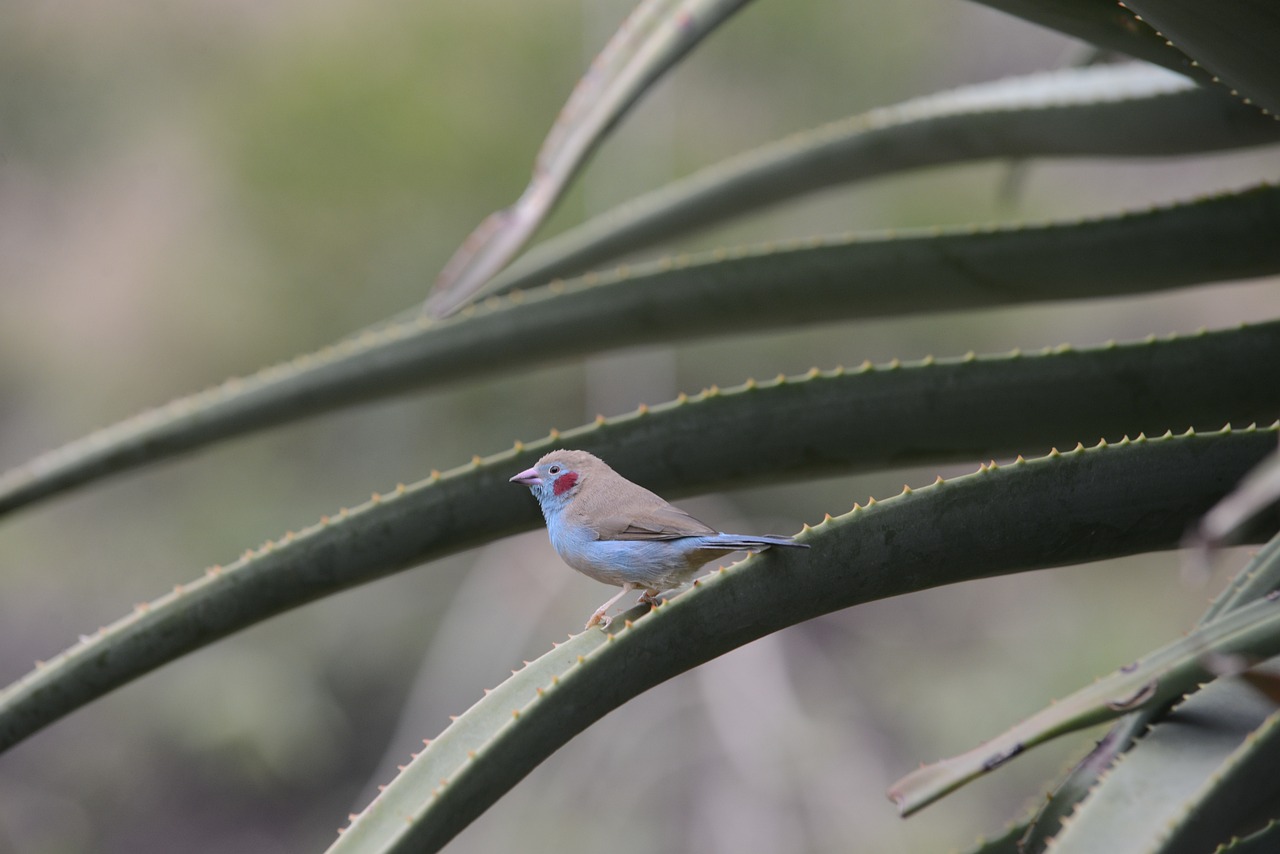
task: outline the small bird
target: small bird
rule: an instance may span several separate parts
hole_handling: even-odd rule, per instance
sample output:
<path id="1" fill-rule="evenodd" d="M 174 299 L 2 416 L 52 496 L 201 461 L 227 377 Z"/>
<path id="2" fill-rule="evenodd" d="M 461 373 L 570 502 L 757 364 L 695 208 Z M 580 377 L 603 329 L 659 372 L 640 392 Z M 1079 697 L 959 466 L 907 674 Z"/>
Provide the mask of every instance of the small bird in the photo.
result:
<path id="1" fill-rule="evenodd" d="M 736 551 L 758 552 L 773 546 L 808 548 L 789 537 L 737 535 L 718 532 L 650 491 L 624 478 L 596 456 L 581 450 L 559 450 L 546 454 L 532 467 L 510 478 L 510 482 L 528 485 L 541 507 L 553 547 L 568 565 L 591 578 L 610 585 L 621 585 L 622 590 L 599 607 L 585 626 L 610 624 L 606 612 L 628 592 L 641 589 L 640 603 L 655 604 L 660 591 L 686 583 L 703 564 Z"/>

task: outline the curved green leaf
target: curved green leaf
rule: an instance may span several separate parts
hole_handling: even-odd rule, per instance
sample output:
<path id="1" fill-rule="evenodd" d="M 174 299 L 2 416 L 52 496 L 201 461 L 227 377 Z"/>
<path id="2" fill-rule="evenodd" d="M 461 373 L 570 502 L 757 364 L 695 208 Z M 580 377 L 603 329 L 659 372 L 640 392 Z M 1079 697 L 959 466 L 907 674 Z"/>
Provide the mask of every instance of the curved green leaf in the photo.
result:
<path id="1" fill-rule="evenodd" d="M 1030 749 L 1062 735 L 1120 717 L 1139 708 L 1159 708 L 1193 690 L 1216 675 L 1209 658 L 1239 656 L 1254 660 L 1280 655 L 1280 597 L 1269 597 L 1249 603 L 1196 629 L 1180 639 L 1066 697 L 969 752 L 918 769 L 893 785 L 888 794 L 906 817 Z M 1111 845 L 1082 850 L 1136 851 L 1140 849 L 1124 845 Z"/>
<path id="2" fill-rule="evenodd" d="M 1079 562 L 1174 546 L 1184 526 L 1221 492 L 1224 478 L 1237 476 L 1264 453 L 1275 433 L 1215 434 L 1128 442 L 992 468 L 879 501 L 806 530 L 801 539 L 812 547 L 801 554 L 765 553 L 704 577 L 697 587 L 652 611 L 637 607 L 615 621 L 616 634 L 589 629 L 550 651 L 475 704 L 412 761 L 339 838 L 330 853 L 436 851 L 546 757 L 605 714 L 645 690 L 739 646 L 790 625 L 852 605 L 961 580 Z"/>
<path id="3" fill-rule="evenodd" d="M 1051 842 L 1046 851 L 1062 854 L 1120 851 L 1150 854 L 1214 850 L 1271 809 L 1280 795 L 1280 780 L 1273 771 L 1280 756 L 1280 712 L 1272 702 L 1239 677 L 1225 677 L 1191 695 L 1118 761 Z M 1255 608 L 1277 607 L 1275 601 L 1258 601 L 1212 623 L 1219 626 Z M 1280 668 L 1270 665 L 1264 669 L 1273 675 L 1280 674 Z"/>
<path id="4" fill-rule="evenodd" d="M 543 222 L 590 154 L 642 94 L 705 36 L 750 0 L 643 0 L 610 40 L 576 87 L 539 151 L 530 183 L 515 204 L 486 218 L 471 234 L 444 267 L 425 306 L 431 315 L 443 318 L 467 303 L 494 274 L 509 262 Z"/>
<path id="5" fill-rule="evenodd" d="M 1206 613 L 1201 619 L 1201 624 L 1209 622 L 1275 590 L 1280 588 L 1280 538 L 1267 543 L 1232 580 L 1230 584 L 1214 599 Z"/>
<path id="6" fill-rule="evenodd" d="M 1038 812 L 1021 841 L 1022 854 L 1035 854 L 1044 850 L 1050 840 L 1058 833 L 1063 822 L 1094 789 L 1103 775 L 1168 708 L 1157 704 L 1131 714 L 1110 730 L 1056 788 Z M 1255 555 L 1214 600 L 1197 624 L 1203 626 L 1243 605 L 1261 597 L 1280 587 L 1280 538 L 1274 538 Z M 1238 487 L 1214 507 L 1218 508 L 1238 492 Z"/>
<path id="7" fill-rule="evenodd" d="M 506 479 L 554 447 L 579 447 L 596 452 L 629 477 L 664 494 L 679 495 L 759 481 L 896 465 L 1011 455 L 1110 434 L 1219 423 L 1224 417 L 1248 421 L 1280 417 L 1280 323 L 1142 344 L 986 358 L 968 358 L 823 373 L 701 394 L 569 431 L 406 487 L 251 552 L 162 598 L 78 644 L 0 693 L 0 748 L 6 747 L 113 689 L 192 650 L 288 609 L 418 563 L 538 525 L 536 506 Z M 1236 482 L 1230 477 L 1214 487 L 1224 492 Z"/>
<path id="8" fill-rule="evenodd" d="M 573 275 L 627 253 L 808 193 L 905 170 L 999 157 L 1167 156 L 1280 141 L 1280 126 L 1263 113 L 1214 88 L 1201 87 L 1182 76 L 1154 66 L 1131 64 L 1073 69 L 1029 75 L 965 87 L 879 109 L 803 133 L 725 161 L 616 208 L 535 247 L 494 278 L 488 290 L 498 292 L 539 285 L 554 278 Z"/>
<path id="9" fill-rule="evenodd" d="M 505 369 L 522 368 L 607 348 L 848 318 L 1134 293 L 1280 272 L 1280 188 L 1261 187 L 1143 212 L 1078 222 L 1002 228 L 954 230 L 898 237 L 830 239 L 782 249 L 771 247 L 678 258 L 493 297 L 445 321 L 391 325 L 137 416 L 40 456 L 0 476 L 0 514 L 95 479 L 249 431 L 383 395 Z"/>
<path id="10" fill-rule="evenodd" d="M 1155 710 L 1144 709 L 1126 717 L 1111 728 L 1053 789 L 1018 842 L 1018 854 L 1040 854 L 1059 831 L 1062 824 L 1095 787 L 1098 780 L 1123 752 L 1131 747 L 1135 739 L 1144 732 L 1155 714 Z"/>
<path id="11" fill-rule="evenodd" d="M 1253 472 L 1228 496 L 1201 519 L 1188 540 L 1201 549 L 1206 549 L 1224 544 L 1247 521 L 1280 499 L 1280 451 L 1267 459 Z"/>
<path id="12" fill-rule="evenodd" d="M 1111 0 L 976 0 L 983 4 L 1047 27 L 1106 49 L 1118 51 L 1174 70 L 1204 82 L 1209 82 L 1209 75 L 1182 52 L 1171 46 L 1153 29 L 1145 24 L 1122 4 Z"/>
<path id="13" fill-rule="evenodd" d="M 1246 99 L 1264 107 L 1274 115 L 1280 115 L 1280 17 L 1280 7 L 1272 0 L 1213 0 L 1212 4 L 1198 0 L 1125 0 L 1125 5 L 1176 47 Z"/>
<path id="14" fill-rule="evenodd" d="M 1233 839 L 1216 850 L 1214 854 L 1271 854 L 1280 848 L 1280 821 L 1271 820 L 1263 828 L 1244 837 Z"/>
<path id="15" fill-rule="evenodd" d="M 1019 847 L 1020 840 L 1026 831 L 1027 827 L 1027 821 L 1011 824 L 999 835 L 980 839 L 968 848 L 964 850 L 963 854 L 1025 854 Z"/>

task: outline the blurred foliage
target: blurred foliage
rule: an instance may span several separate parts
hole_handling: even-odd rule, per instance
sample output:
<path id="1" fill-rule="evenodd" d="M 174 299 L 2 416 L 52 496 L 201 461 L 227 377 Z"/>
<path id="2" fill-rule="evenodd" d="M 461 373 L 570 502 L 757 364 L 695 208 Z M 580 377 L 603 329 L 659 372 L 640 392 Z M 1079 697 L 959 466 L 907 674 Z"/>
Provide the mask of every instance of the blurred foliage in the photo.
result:
<path id="1" fill-rule="evenodd" d="M 439 265 L 472 225 L 522 186 L 538 142 L 602 35 L 583 22 L 621 18 L 629 3 L 235 3 L 134 1 L 117 5 L 17 3 L 0 30 L 0 468 L 157 401 L 323 343 L 421 298 Z M 449 850 L 553 850 L 609 844 L 614 850 L 835 850 L 895 851 L 944 848 L 997 826 L 1084 742 L 1048 749 L 903 825 L 883 799 L 884 784 L 913 763 L 991 734 L 984 694 L 1005 696 L 1012 718 L 1182 631 L 1200 610 L 1207 591 L 1170 582 L 1163 559 L 1131 561 L 964 585 L 830 616 L 761 642 L 644 695 L 560 751 Z M 595 605 L 600 591 L 561 566 L 539 532 L 398 576 L 274 620 L 160 673 L 6 754 L 0 762 L 0 850 L 26 854 L 152 850 L 267 852 L 318 849 L 404 754 Z M 209 565 L 380 489 L 594 416 L 708 386 L 834 364 L 1135 336 L 1274 314 L 1273 282 L 1168 297 L 918 318 L 817 328 L 617 355 L 403 399 L 258 436 L 64 500 L 0 527 L 0 668 L 8 682 L 76 637 Z M 620 128 L 548 229 L 557 230 L 638 189 L 633 172 L 657 182 L 805 126 L 933 90 L 1058 64 L 1074 50 L 1070 42 L 967 2 L 919 0 L 910 4 L 757 3 L 709 41 Z M 1157 202 L 1246 181 L 1275 160 L 1274 152 L 1219 155 L 1187 164 L 1032 165 L 1011 212 L 999 199 L 1006 166 L 986 164 L 831 193 L 697 240 L 696 246 L 824 231 L 1065 214 Z M 686 505 L 721 524 L 782 530 L 939 472 L 900 471 L 737 493 Z"/>
<path id="2" fill-rule="evenodd" d="M 352 19 L 343 29 L 297 35 L 279 51 L 251 56 L 227 72 L 210 104 L 206 139 L 219 146 L 234 174 L 251 231 L 274 258 L 300 302 L 318 289 L 343 291 L 348 301 L 342 311 L 374 305 L 388 285 L 403 287 L 400 305 L 424 285 L 439 256 L 458 240 L 457 223 L 476 219 L 499 203 L 504 189 L 518 184 L 530 168 L 531 154 L 577 72 L 572 28 L 546 28 L 548 38 L 521 38 L 551 18 L 573 20 L 577 9 L 565 3 L 542 5 L 484 3 L 463 8 L 419 7 L 391 16 Z M 522 68 L 515 85 L 505 69 Z"/>

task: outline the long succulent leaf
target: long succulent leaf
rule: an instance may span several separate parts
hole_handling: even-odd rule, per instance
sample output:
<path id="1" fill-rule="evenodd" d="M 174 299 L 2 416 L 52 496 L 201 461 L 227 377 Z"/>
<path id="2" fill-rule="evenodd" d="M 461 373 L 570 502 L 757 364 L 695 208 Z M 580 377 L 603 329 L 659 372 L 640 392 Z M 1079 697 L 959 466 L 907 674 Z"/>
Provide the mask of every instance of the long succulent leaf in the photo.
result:
<path id="1" fill-rule="evenodd" d="M 963 850 L 963 854 L 1025 854 L 1019 847 L 1019 843 L 1027 828 L 1027 822 L 1011 824 L 999 835 L 981 838 L 968 848 Z"/>
<path id="2" fill-rule="evenodd" d="M 1259 693 L 1241 677 L 1225 677 L 1191 695 L 1118 761 L 1046 849 L 1057 854 L 1109 851 L 1161 854 L 1191 851 L 1211 851 L 1234 836 L 1257 826 L 1258 817 L 1271 814 L 1280 793 L 1280 780 L 1274 772 L 1280 753 L 1280 712 L 1273 701 Z M 1280 602 L 1263 600 L 1246 605 L 1210 625 L 1221 627 L 1250 611 L 1280 607 Z M 1261 667 L 1275 677 L 1280 671 L 1274 664 Z"/>
<path id="3" fill-rule="evenodd" d="M 1214 600 L 1200 622 L 1207 623 L 1251 601 L 1280 588 L 1280 537 L 1269 542 L 1250 560 L 1246 566 Z"/>
<path id="4" fill-rule="evenodd" d="M 983 4 L 1061 32 L 1103 48 L 1117 51 L 1164 66 L 1204 82 L 1209 82 L 1209 75 L 1186 55 L 1172 46 L 1158 33 L 1139 19 L 1122 4 L 1108 0 L 976 0 Z"/>
<path id="5" fill-rule="evenodd" d="M 1158 710 L 1144 709 L 1130 714 L 1111 728 L 1053 789 L 1020 839 L 1018 854 L 1041 854 L 1052 839 L 1060 831 L 1061 825 L 1093 790 L 1100 778 L 1146 729 Z"/>
<path id="6" fill-rule="evenodd" d="M 1193 59 L 1243 98 L 1263 106 L 1274 115 L 1280 116 L 1280 64 L 1276 59 L 1280 54 L 1280 7 L 1270 0 L 1216 0 L 1211 4 L 1189 0 L 1125 0 L 1124 4 L 1180 51 Z"/>
<path id="7" fill-rule="evenodd" d="M 625 254 L 815 191 L 911 169 L 992 158 L 1107 156 L 1163 156 L 1255 145 L 1280 140 L 1280 125 L 1260 111 L 1219 90 L 1196 85 L 1187 78 L 1156 66 L 1129 63 L 1040 73 L 961 88 L 883 108 L 811 130 L 723 162 L 625 204 L 534 247 L 494 278 L 488 290 L 499 292 L 532 286 L 582 272 Z"/>
<path id="8" fill-rule="evenodd" d="M 1059 736 L 1123 716 L 1140 707 L 1158 707 L 1179 698 L 1215 676 L 1209 657 L 1241 656 L 1253 661 L 1280 655 L 1280 597 L 1269 597 L 1249 603 L 1201 627 L 1182 638 L 1051 705 L 997 737 L 964 754 L 917 769 L 891 787 L 889 794 L 904 816 L 913 813 L 1032 748 Z M 1139 850 L 1123 845 L 1095 850 Z"/>
<path id="9" fill-rule="evenodd" d="M 1089 753 L 1058 785 L 1040 809 L 1020 842 L 1023 854 L 1039 854 L 1060 830 L 1063 822 L 1096 787 L 1100 779 L 1154 722 L 1168 711 L 1168 707 L 1154 704 L 1128 715 L 1110 730 Z M 1197 623 L 1202 626 L 1280 587 L 1280 537 L 1275 537 L 1251 559 L 1214 600 Z M 1214 506 L 1219 507 L 1238 492 L 1238 488 Z"/>
<path id="10" fill-rule="evenodd" d="M 1251 518 L 1280 499 L 1280 450 L 1267 459 L 1234 490 L 1199 521 L 1190 538 L 1199 547 L 1206 548 L 1223 544 L 1243 525 Z"/>
<path id="11" fill-rule="evenodd" d="M 1079 222 L 869 238 L 847 238 L 678 258 L 492 297 L 448 320 L 391 325 L 134 417 L 45 454 L 0 476 L 0 514 L 93 480 L 256 429 L 379 396 L 505 369 L 522 368 L 607 348 L 848 318 L 1137 293 L 1280 272 L 1280 187 L 1261 187 L 1142 212 Z"/>
<path id="12" fill-rule="evenodd" d="M 553 447 L 580 447 L 599 453 L 627 476 L 665 494 L 680 495 L 757 481 L 881 467 L 1031 453 L 1089 437 L 1218 424 L 1224 418 L 1271 421 L 1280 413 L 1280 323 L 1225 332 L 1082 350 L 1060 349 L 1041 354 L 942 360 L 824 373 L 707 392 L 549 437 L 396 491 L 265 546 L 163 597 L 78 644 L 0 693 L 0 750 L 15 743 L 74 709 L 183 654 L 281 612 L 357 584 L 539 524 L 535 506 L 506 479 Z M 1223 493 L 1235 483 L 1229 477 L 1215 488 Z"/>
<path id="13" fill-rule="evenodd" d="M 962 580 L 1170 547 L 1223 481 L 1263 455 L 1271 437 L 1224 433 L 1127 442 L 996 467 L 879 501 L 807 530 L 801 538 L 812 547 L 801 554 L 764 554 L 703 578 L 696 588 L 649 613 L 634 608 L 614 634 L 591 629 L 559 645 L 479 701 L 424 750 L 342 834 L 330 854 L 436 851 L 551 753 L 620 704 L 661 682 L 755 639 L 807 619 L 864 602 Z"/>
<path id="14" fill-rule="evenodd" d="M 433 316 L 444 317 L 466 304 L 497 271 L 513 258 L 543 222 L 595 147 L 644 92 L 703 38 L 750 0 L 642 0 L 579 82 L 540 149 L 529 185 L 515 204 L 486 218 L 470 235 L 443 269 L 425 306 Z"/>
<path id="15" fill-rule="evenodd" d="M 1271 820 L 1264 827 L 1245 836 L 1233 839 L 1216 850 L 1214 854 L 1271 854 L 1280 849 L 1280 821 Z"/>

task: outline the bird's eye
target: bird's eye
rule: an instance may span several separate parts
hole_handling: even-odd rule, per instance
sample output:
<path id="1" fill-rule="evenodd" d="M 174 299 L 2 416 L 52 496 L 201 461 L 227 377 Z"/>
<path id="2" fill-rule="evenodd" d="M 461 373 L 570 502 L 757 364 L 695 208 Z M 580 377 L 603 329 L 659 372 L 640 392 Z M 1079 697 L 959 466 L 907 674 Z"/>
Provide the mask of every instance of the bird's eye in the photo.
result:
<path id="1" fill-rule="evenodd" d="M 560 473 L 561 469 L 561 465 L 551 465 L 548 470 L 550 474 L 554 475 Z"/>

